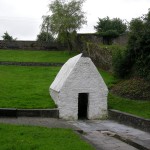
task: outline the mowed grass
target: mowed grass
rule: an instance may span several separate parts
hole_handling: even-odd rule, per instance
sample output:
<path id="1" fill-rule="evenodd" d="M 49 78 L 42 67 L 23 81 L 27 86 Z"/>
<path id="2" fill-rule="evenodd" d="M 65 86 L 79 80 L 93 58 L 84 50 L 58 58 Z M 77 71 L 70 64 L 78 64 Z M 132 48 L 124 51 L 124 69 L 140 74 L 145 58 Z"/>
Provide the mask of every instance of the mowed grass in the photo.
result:
<path id="1" fill-rule="evenodd" d="M 127 112 L 127 113 L 142 117 L 148 119 L 150 119 L 150 101 L 143 101 L 127 99 L 120 97 L 117 96 L 112 94 L 109 94 L 108 99 L 108 103 L 109 109 L 114 109 L 119 110 L 123 112 Z"/>
<path id="2" fill-rule="evenodd" d="M 106 85 L 107 85 L 108 88 L 110 88 L 118 82 L 119 82 L 119 79 L 118 79 L 112 75 L 112 74 L 105 71 L 101 69 L 99 69 L 99 71 L 104 80 Z"/>
<path id="3" fill-rule="evenodd" d="M 71 57 L 72 57 L 78 53 L 70 53 L 67 51 L 31 51 L 15 50 L 0 50 L 0 61 L 5 61 L 22 62 L 45 62 L 60 63 L 64 63 Z"/>
<path id="4" fill-rule="evenodd" d="M 10 125 L 4 124 L 0 124 L 0 136 L 1 134 L 0 143 L 0 149 L 3 150 L 94 150 L 94 148 L 86 142 L 84 141 L 76 134 L 70 129 L 50 128 L 41 127 L 25 126 Z"/>
<path id="5" fill-rule="evenodd" d="M 126 99 L 115 95 L 110 92 L 109 91 L 108 102 L 108 108 L 110 109 L 114 109 L 119 110 L 123 112 L 125 112 L 138 116 L 148 119 L 150 119 L 150 101 L 147 101 Z M 100 72 L 105 82 L 108 87 L 109 88 L 110 88 L 118 82 L 119 82 L 119 79 L 116 78 L 111 74 L 105 71 L 101 70 L 100 71 Z"/>
<path id="6" fill-rule="evenodd" d="M 49 94 L 49 87 L 56 75 L 60 69 L 60 67 L 29 67 L 9 66 L 0 66 L 0 107 L 3 108 L 53 108 L 56 106 L 55 105 Z"/>

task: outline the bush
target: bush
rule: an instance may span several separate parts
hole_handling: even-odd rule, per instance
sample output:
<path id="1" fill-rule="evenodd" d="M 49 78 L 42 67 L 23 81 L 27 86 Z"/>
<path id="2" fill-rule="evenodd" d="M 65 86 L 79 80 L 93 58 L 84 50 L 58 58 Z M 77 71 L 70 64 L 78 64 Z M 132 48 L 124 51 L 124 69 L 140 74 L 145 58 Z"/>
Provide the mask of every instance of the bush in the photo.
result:
<path id="1" fill-rule="evenodd" d="M 132 79 L 124 80 L 116 85 L 111 89 L 111 93 L 112 91 L 113 93 L 122 97 L 129 98 L 129 99 L 144 100 L 150 100 L 150 91 L 149 93 L 150 86 L 150 82 L 147 82 L 146 80 L 139 78 L 130 78 Z M 138 88 L 141 87 L 143 88 Z"/>
<path id="2" fill-rule="evenodd" d="M 130 58 L 130 54 L 128 53 L 127 49 L 123 48 L 118 48 L 120 47 L 116 48 L 113 52 L 112 56 L 112 60 L 113 70 L 115 75 L 120 78 L 124 78 L 128 76 L 130 72 L 132 67 L 132 63 Z"/>

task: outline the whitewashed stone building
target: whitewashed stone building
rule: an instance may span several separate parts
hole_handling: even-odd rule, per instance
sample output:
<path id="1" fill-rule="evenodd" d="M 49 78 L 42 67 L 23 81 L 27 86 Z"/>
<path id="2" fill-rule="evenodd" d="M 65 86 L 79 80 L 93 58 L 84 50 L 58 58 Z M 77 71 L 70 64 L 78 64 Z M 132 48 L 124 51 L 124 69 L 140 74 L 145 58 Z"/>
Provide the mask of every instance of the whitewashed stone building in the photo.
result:
<path id="1" fill-rule="evenodd" d="M 69 59 L 63 66 L 61 69 L 53 82 L 50 87 L 50 94 L 53 99 L 57 105 L 59 110 L 59 117 L 63 119 L 69 120 L 86 119 L 103 119 L 107 117 L 107 100 L 108 90 L 102 78 L 97 69 L 89 57 L 84 57 L 82 53 L 78 55 Z"/>

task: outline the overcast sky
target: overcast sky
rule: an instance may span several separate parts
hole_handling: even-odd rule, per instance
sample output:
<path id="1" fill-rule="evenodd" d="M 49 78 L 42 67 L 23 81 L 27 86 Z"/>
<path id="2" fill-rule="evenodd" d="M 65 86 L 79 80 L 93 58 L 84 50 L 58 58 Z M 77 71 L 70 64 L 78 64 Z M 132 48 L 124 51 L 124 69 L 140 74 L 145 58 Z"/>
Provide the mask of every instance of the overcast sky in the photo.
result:
<path id="1" fill-rule="evenodd" d="M 0 39 L 2 39 L 1 36 L 7 31 L 13 38 L 17 38 L 17 40 L 36 40 L 37 34 L 39 34 L 42 21 L 41 17 L 47 14 L 48 10 L 48 4 L 52 1 L 50 0 L 0 0 Z M 91 33 L 95 32 L 94 27 L 96 24 L 98 20 L 98 18 L 103 18 L 107 16 L 111 18 L 116 18 L 124 19 L 128 21 L 129 21 L 133 18 L 139 17 L 147 13 L 149 8 L 150 8 L 150 0 L 86 0 L 86 1 L 83 6 L 83 9 L 86 13 L 87 21 L 87 25 L 84 25 L 82 29 L 78 32 L 85 33 Z"/>

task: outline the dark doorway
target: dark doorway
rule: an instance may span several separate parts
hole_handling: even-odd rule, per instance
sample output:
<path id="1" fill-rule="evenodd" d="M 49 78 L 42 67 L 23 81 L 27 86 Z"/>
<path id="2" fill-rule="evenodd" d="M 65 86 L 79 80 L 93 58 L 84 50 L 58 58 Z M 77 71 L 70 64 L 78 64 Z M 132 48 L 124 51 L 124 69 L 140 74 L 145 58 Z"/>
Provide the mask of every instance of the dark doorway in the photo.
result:
<path id="1" fill-rule="evenodd" d="M 78 98 L 78 119 L 87 119 L 87 114 L 88 100 L 88 93 L 79 93 Z"/>

